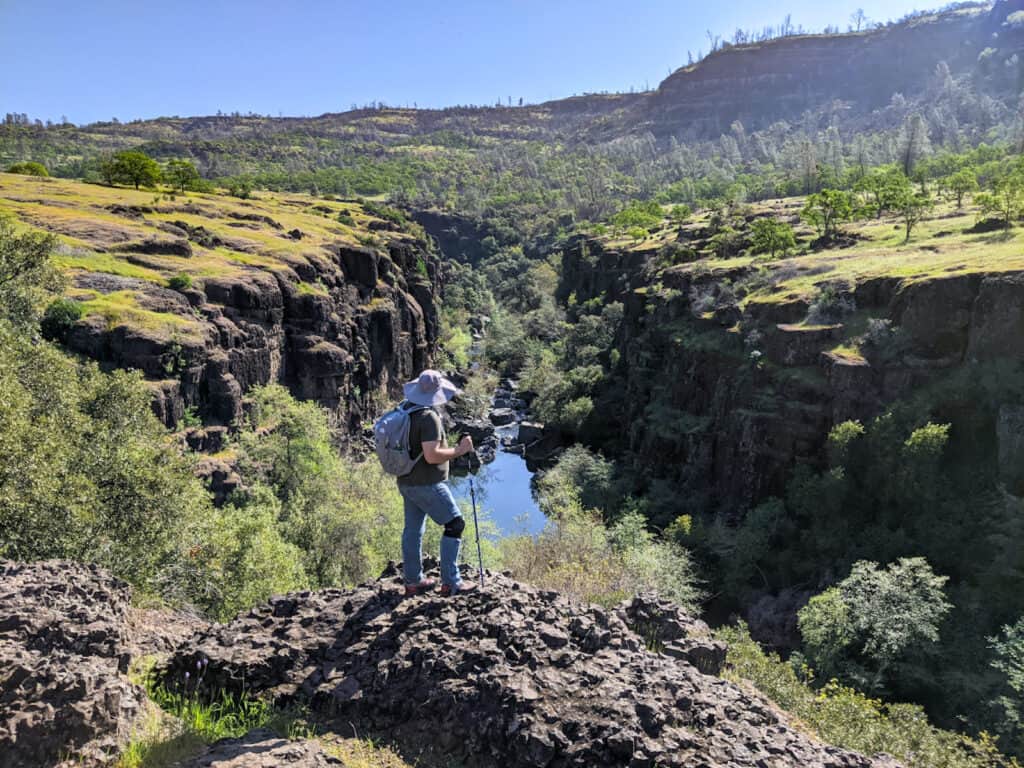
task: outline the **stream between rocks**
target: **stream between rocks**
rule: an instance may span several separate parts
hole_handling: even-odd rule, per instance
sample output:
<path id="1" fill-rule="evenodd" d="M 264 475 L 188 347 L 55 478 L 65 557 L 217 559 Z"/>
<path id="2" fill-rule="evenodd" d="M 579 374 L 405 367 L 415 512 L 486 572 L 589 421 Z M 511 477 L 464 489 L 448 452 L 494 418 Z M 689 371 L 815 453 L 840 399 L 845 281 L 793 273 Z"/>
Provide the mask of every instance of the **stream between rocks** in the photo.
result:
<path id="1" fill-rule="evenodd" d="M 524 455 L 527 444 L 539 436 L 539 429 L 526 421 L 525 404 L 515 396 L 515 382 L 504 380 L 495 391 L 487 423 L 470 428 L 466 425 L 458 425 L 474 438 L 481 462 L 475 476 L 470 475 L 466 467 L 455 466 L 449 483 L 457 501 L 471 504 L 470 482 L 471 476 L 475 483 L 478 510 L 485 512 L 496 528 L 498 536 L 535 535 L 544 528 L 546 520 L 533 495 L 531 484 L 534 473 L 529 467 Z M 493 435 L 484 437 L 489 431 Z"/>

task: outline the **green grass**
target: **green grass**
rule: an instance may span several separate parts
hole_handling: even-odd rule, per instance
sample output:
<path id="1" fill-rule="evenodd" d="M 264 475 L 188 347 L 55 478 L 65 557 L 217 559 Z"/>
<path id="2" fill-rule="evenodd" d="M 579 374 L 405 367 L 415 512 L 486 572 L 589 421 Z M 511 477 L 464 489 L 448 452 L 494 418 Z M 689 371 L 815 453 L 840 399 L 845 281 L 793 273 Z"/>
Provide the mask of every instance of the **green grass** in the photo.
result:
<path id="1" fill-rule="evenodd" d="M 146 280 L 158 284 L 164 284 L 165 280 L 159 271 L 130 263 L 123 257 L 108 253 L 103 253 L 76 249 L 71 251 L 57 252 L 53 257 L 53 264 L 64 271 L 78 270 L 89 272 L 103 273 Z"/>
<path id="2" fill-rule="evenodd" d="M 795 726 L 816 736 L 826 743 L 871 755 L 882 751 L 892 755 L 909 768 L 1019 768 L 1017 760 L 1001 755 L 993 738 L 983 733 L 976 739 L 934 727 L 928 721 L 923 709 L 917 705 L 885 703 L 832 681 L 820 688 L 813 687 L 813 673 L 805 668 L 801 676 L 776 654 L 765 653 L 742 625 L 720 629 L 717 635 L 729 645 L 723 677 L 742 686 L 753 686 L 787 713 Z"/>
<path id="3" fill-rule="evenodd" d="M 145 688 L 152 705 L 142 723 L 120 756 L 115 768 L 165 768 L 199 752 L 204 746 L 226 738 L 238 738 L 257 728 L 268 728 L 284 739 L 314 738 L 315 729 L 298 710 L 280 710 L 263 699 L 246 695 L 235 695 L 225 691 L 208 699 L 199 696 L 194 692 L 174 692 L 157 682 L 153 674 L 155 658 L 149 657 L 140 661 L 130 672 L 130 680 Z"/>
<path id="4" fill-rule="evenodd" d="M 110 327 L 127 325 L 162 335 L 178 335 L 197 337 L 201 334 L 201 325 L 192 319 L 179 315 L 145 309 L 138 304 L 136 291 L 126 290 L 103 294 L 93 291 L 78 291 L 72 296 L 81 302 L 86 315 L 98 315 L 103 317 Z"/>

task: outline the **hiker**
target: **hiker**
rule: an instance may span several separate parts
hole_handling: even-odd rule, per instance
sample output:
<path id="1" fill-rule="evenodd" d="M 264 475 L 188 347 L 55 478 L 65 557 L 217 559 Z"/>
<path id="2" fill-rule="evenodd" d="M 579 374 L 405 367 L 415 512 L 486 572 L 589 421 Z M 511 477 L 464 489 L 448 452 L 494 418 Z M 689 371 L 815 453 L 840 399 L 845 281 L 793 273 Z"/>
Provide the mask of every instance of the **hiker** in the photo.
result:
<path id="1" fill-rule="evenodd" d="M 417 459 L 410 472 L 397 477 L 398 488 L 404 500 L 405 521 L 402 542 L 405 594 L 409 596 L 434 589 L 436 581 L 424 577 L 422 569 L 422 541 L 427 517 L 444 527 L 440 548 L 442 595 L 454 595 L 476 589 L 475 583 L 461 581 L 457 564 L 465 522 L 447 484 L 450 460 L 474 452 L 472 440 L 467 434 L 455 448 L 446 447 L 446 437 L 441 417 L 437 409 L 459 394 L 457 387 L 436 370 L 423 370 L 418 379 L 404 385 L 405 401 L 398 407 L 409 413 L 409 459 Z"/>

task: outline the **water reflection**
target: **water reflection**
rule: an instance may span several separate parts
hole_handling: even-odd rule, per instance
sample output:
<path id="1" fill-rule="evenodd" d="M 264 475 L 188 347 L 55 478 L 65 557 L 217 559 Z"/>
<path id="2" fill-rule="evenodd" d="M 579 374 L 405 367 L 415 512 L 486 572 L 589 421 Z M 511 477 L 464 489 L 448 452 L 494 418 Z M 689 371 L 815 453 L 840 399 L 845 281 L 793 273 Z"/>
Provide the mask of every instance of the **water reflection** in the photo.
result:
<path id="1" fill-rule="evenodd" d="M 502 536 L 527 534 L 534 535 L 543 529 L 546 519 L 533 497 L 530 485 L 533 473 L 528 470 L 525 461 L 521 456 L 503 451 L 499 451 L 494 461 L 481 467 L 475 479 L 478 509 L 486 510 Z M 470 500 L 469 477 L 452 477 L 449 483 L 457 500 Z"/>

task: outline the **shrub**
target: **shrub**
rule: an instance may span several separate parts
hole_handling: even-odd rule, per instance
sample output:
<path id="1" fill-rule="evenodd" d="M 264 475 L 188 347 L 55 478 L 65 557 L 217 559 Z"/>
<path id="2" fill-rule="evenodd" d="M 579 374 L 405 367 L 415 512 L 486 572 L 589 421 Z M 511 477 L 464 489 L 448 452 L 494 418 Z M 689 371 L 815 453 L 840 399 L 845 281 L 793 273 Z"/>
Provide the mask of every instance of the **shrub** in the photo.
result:
<path id="1" fill-rule="evenodd" d="M 356 222 L 350 211 L 344 210 L 338 214 L 337 219 L 341 224 L 351 227 L 356 227 Z"/>
<path id="2" fill-rule="evenodd" d="M 407 219 L 404 213 L 399 209 L 374 201 L 363 201 L 361 204 L 364 210 L 369 214 L 376 217 L 390 222 L 399 226 L 403 226 L 407 223 Z"/>
<path id="3" fill-rule="evenodd" d="M 641 592 L 653 592 L 675 601 L 686 610 L 694 611 L 699 593 L 688 553 L 680 547 L 656 540 L 644 530 L 634 537 L 619 529 L 613 536 L 596 513 L 584 511 L 574 501 L 560 510 L 536 537 L 524 536 L 505 538 L 499 542 L 502 563 L 518 577 L 540 587 L 559 591 L 573 599 L 610 606 Z M 631 518 L 625 525 L 642 524 Z"/>
<path id="4" fill-rule="evenodd" d="M 612 495 L 612 480 L 613 466 L 611 462 L 579 445 L 567 448 L 554 467 L 541 474 L 536 481 L 539 506 L 548 516 L 556 515 L 560 509 L 572 506 L 577 501 L 585 508 L 610 513 L 615 502 Z"/>
<path id="5" fill-rule="evenodd" d="M 67 335 L 76 322 L 81 319 L 84 314 L 84 309 L 79 302 L 65 298 L 58 298 L 51 302 L 47 307 L 42 318 L 40 328 L 42 335 L 47 339 L 64 343 L 67 339 Z"/>
<path id="6" fill-rule="evenodd" d="M 856 306 L 852 297 L 842 292 L 834 286 L 826 285 L 820 289 L 817 296 L 809 307 L 807 318 L 807 325 L 827 325 L 839 322 L 847 315 L 855 311 Z"/>
<path id="7" fill-rule="evenodd" d="M 801 674 L 776 654 L 764 652 L 750 636 L 746 626 L 741 623 L 718 631 L 718 636 L 729 645 L 723 677 L 741 684 L 750 683 L 828 744 L 869 754 L 886 752 L 910 768 L 1016 768 L 1016 761 L 1002 756 L 991 738 L 983 733 L 976 739 L 937 728 L 930 724 L 922 708 L 912 704 L 889 704 L 869 697 L 851 688 L 832 682 L 817 690 L 811 686 L 815 675 L 812 670 L 804 668 Z"/>
<path id="8" fill-rule="evenodd" d="M 169 278 L 168 283 L 168 287 L 173 290 L 182 292 L 192 287 L 192 277 L 185 273 L 180 273 Z"/>
<path id="9" fill-rule="evenodd" d="M 45 166 L 38 162 L 26 161 L 13 164 L 6 169 L 8 173 L 34 176 L 39 177 L 49 177 L 49 173 Z"/>
<path id="10" fill-rule="evenodd" d="M 873 562 L 862 561 L 855 563 L 849 576 L 834 587 L 814 598 L 799 612 L 798 621 L 805 651 L 813 664 L 828 676 L 839 676 L 877 690 L 885 690 L 888 675 L 899 661 L 939 640 L 938 626 L 950 608 L 942 590 L 948 578 L 934 574 L 925 558 L 902 558 L 883 569 Z"/>
<path id="11" fill-rule="evenodd" d="M 244 176 L 228 179 L 225 183 L 229 195 L 235 197 L 242 199 L 250 199 L 255 188 L 255 182 L 252 178 Z"/>

